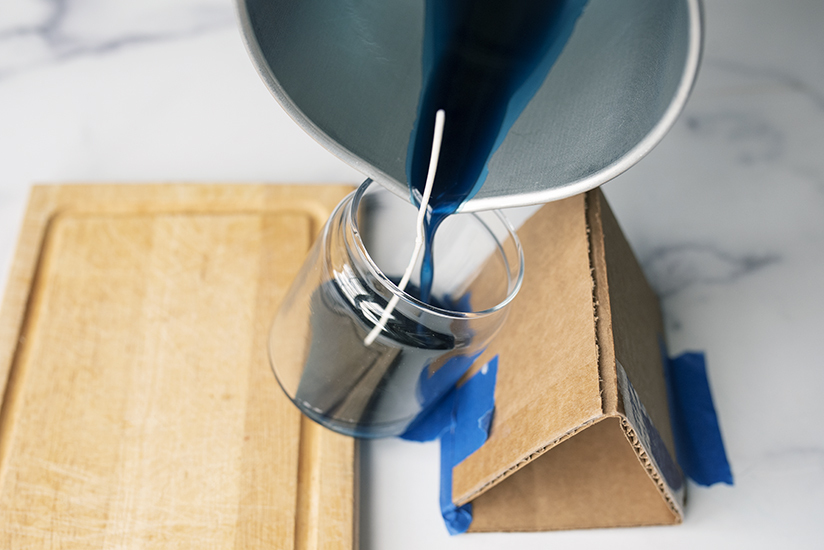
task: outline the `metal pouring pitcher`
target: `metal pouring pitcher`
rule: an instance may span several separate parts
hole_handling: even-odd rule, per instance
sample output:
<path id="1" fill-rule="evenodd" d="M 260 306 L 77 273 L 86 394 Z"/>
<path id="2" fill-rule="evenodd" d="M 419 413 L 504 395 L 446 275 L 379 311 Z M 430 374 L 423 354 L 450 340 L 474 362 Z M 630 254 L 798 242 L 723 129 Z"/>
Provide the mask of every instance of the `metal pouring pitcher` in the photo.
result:
<path id="1" fill-rule="evenodd" d="M 593 189 L 622 173 L 648 153 L 667 133 L 685 104 L 698 70 L 701 48 L 701 0 L 590 0 L 574 31 L 548 76 L 489 161 L 487 178 L 479 192 L 459 209 L 464 212 L 549 202 Z M 400 196 L 410 199 L 405 170 L 407 154 L 422 85 L 422 52 L 425 0 L 237 0 L 242 28 L 248 50 L 264 82 L 293 119 L 328 150 Z"/>

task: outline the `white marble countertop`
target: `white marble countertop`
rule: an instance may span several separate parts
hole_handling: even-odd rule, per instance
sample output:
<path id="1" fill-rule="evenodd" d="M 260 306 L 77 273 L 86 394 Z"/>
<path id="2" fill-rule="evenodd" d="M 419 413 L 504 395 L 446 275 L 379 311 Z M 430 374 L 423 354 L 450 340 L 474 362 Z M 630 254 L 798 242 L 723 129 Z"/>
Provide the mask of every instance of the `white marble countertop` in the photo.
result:
<path id="1" fill-rule="evenodd" d="M 824 543 L 824 426 L 819 416 L 824 374 L 824 318 L 824 3 L 819 0 L 707 0 L 704 64 L 691 100 L 674 129 L 645 160 L 604 188 L 651 281 L 662 296 L 671 351 L 705 349 L 716 402 L 736 485 L 707 488 L 691 486 L 686 521 L 682 526 L 528 534 L 447 535 L 437 509 L 438 445 L 386 440 L 363 445 L 362 545 L 363 549 L 462 548 L 631 548 L 659 546 L 663 548 L 820 548 Z M 5 0 L 0 11 L 0 282 L 5 282 L 30 184 L 38 182 L 146 182 L 169 181 L 224 182 L 360 182 L 361 176 L 318 146 L 284 114 L 259 79 L 241 43 L 231 0 Z"/>

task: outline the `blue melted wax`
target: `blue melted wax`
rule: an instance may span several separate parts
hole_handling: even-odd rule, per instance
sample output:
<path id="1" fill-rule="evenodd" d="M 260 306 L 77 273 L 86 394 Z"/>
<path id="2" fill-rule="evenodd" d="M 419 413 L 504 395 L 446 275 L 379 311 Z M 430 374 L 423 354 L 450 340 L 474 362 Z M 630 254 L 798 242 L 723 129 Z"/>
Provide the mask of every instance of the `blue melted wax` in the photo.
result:
<path id="1" fill-rule="evenodd" d="M 518 0 L 507 4 L 496 0 L 427 0 L 423 63 L 424 85 L 407 157 L 407 175 L 414 203 L 422 194 L 428 168 L 436 111 L 442 108 L 447 112 L 440 159 L 426 220 L 426 236 L 420 288 L 409 284 L 407 292 L 436 307 L 469 310 L 469 304 L 454 304 L 431 295 L 434 270 L 432 248 L 438 225 L 478 191 L 485 181 L 489 160 L 543 81 L 570 36 L 587 0 Z M 312 340 L 294 399 L 312 419 L 343 432 L 362 437 L 385 435 L 395 430 L 396 413 L 418 407 L 426 410 L 450 388 L 476 358 L 454 355 L 472 337 L 471 333 L 436 333 L 401 315 L 393 315 L 385 329 L 387 337 L 376 341 L 365 354 L 363 327 L 370 324 L 364 309 L 358 308 L 334 281 L 319 287 L 311 298 Z M 404 372 L 419 371 L 418 379 L 410 381 Z M 446 360 L 431 376 L 429 366 Z M 415 384 L 419 394 L 413 396 L 409 384 Z M 368 297 L 357 296 L 353 299 L 368 301 Z M 409 407 L 403 399 L 415 399 Z"/>
<path id="2" fill-rule="evenodd" d="M 436 230 L 446 217 L 456 212 L 461 205 L 477 193 L 487 177 L 489 161 L 520 114 L 537 91 L 568 40 L 587 0 L 519 0 L 503 3 L 498 0 L 427 0 L 423 58 L 423 87 L 407 156 L 407 176 L 413 203 L 417 204 L 424 189 L 430 156 L 436 111 L 444 108 L 446 117 L 439 162 L 426 218 L 424 256 L 421 269 L 421 300 L 430 301 L 434 274 L 433 247 Z"/>

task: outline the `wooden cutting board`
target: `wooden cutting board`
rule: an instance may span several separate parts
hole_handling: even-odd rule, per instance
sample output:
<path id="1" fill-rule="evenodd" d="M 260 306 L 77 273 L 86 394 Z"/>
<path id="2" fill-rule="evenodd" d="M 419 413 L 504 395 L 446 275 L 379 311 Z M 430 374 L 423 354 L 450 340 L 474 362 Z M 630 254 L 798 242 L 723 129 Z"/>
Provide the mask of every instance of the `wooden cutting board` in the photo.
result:
<path id="1" fill-rule="evenodd" d="M 0 548 L 127 548 L 350 549 L 355 547 L 355 441 L 326 430 L 304 418 L 279 389 L 268 364 L 266 345 L 269 324 L 314 237 L 335 205 L 352 188 L 345 186 L 186 185 L 80 185 L 35 187 L 31 195 L 0 316 Z"/>

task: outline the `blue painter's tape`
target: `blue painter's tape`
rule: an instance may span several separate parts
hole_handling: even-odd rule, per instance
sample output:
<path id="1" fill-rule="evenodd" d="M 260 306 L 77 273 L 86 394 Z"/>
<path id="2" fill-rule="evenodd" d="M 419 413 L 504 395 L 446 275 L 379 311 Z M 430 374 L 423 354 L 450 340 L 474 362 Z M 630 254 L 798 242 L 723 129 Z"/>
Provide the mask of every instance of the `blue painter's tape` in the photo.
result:
<path id="1" fill-rule="evenodd" d="M 420 376 L 417 387 L 417 398 L 422 407 L 428 408 L 430 404 L 437 400 L 453 387 L 480 355 L 484 351 L 482 350 L 472 355 L 466 356 L 455 356 L 450 359 L 433 373 L 429 375 L 429 368 L 423 369 Z"/>
<path id="2" fill-rule="evenodd" d="M 484 350 L 483 349 L 474 354 L 466 356 L 460 355 L 451 357 L 447 362 L 430 375 L 429 368 L 424 368 L 420 374 L 416 391 L 417 398 L 423 410 L 410 424 L 400 437 L 407 440 L 423 442 L 440 438 L 451 423 L 452 407 L 453 401 L 446 402 L 446 398 L 449 392 L 455 389 L 455 385 Z M 451 310 L 467 312 L 471 311 L 471 293 L 467 292 L 456 302 L 447 296 L 444 301 Z M 436 406 L 432 404 L 440 400 Z"/>
<path id="3" fill-rule="evenodd" d="M 450 359 L 434 373 L 430 377 L 428 368 L 423 369 L 420 376 L 417 389 L 418 399 L 424 409 L 410 424 L 400 437 L 404 439 L 423 442 L 440 438 L 452 422 L 452 405 L 446 403 L 446 396 L 451 392 L 458 381 L 482 352 L 483 350 L 471 356 L 457 356 Z M 436 406 L 431 405 L 440 399 Z"/>
<path id="4" fill-rule="evenodd" d="M 485 365 L 469 380 L 457 390 L 457 405 L 455 415 L 453 466 L 458 464 L 483 445 L 487 440 L 494 410 L 494 394 L 497 376 L 498 356 L 496 356 Z"/>
<path id="5" fill-rule="evenodd" d="M 466 383 L 455 390 L 455 400 L 453 410 L 453 420 L 449 430 L 445 432 L 441 439 L 441 473 L 440 502 L 442 515 L 451 536 L 467 531 L 472 520 L 472 504 L 468 503 L 459 507 L 454 504 L 452 497 L 452 472 L 454 467 L 483 445 L 487 439 L 494 409 L 494 393 L 497 376 L 498 356 L 496 356 L 485 365 Z"/>
<path id="6" fill-rule="evenodd" d="M 452 471 L 455 466 L 483 445 L 487 439 L 494 411 L 494 395 L 497 376 L 498 356 L 496 356 L 460 388 L 454 388 L 432 409 L 424 416 L 417 418 L 401 437 L 408 440 L 419 441 L 429 441 L 440 438 L 441 456 L 440 504 L 442 515 L 449 533 L 453 535 L 466 532 L 472 520 L 472 503 L 461 506 L 454 505 L 452 498 Z"/>
<path id="7" fill-rule="evenodd" d="M 688 352 L 677 357 L 664 361 L 676 449 L 679 463 L 687 476 L 699 485 L 708 486 L 718 483 L 733 484 L 733 477 L 724 446 L 707 376 L 704 353 Z"/>
<path id="8" fill-rule="evenodd" d="M 456 433 L 454 425 L 441 437 L 441 472 L 439 500 L 443 519 L 450 535 L 454 535 L 466 532 L 472 521 L 472 504 L 468 503 L 459 507 L 455 505 L 452 499 L 452 471 L 455 464 Z"/>
<path id="9" fill-rule="evenodd" d="M 420 415 L 416 417 L 406 430 L 400 437 L 407 440 L 421 442 L 432 441 L 442 437 L 451 427 L 453 420 L 453 413 L 455 398 L 455 393 L 454 389 L 448 392 L 435 407 L 431 409 L 424 415 Z"/>

